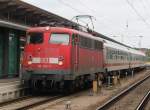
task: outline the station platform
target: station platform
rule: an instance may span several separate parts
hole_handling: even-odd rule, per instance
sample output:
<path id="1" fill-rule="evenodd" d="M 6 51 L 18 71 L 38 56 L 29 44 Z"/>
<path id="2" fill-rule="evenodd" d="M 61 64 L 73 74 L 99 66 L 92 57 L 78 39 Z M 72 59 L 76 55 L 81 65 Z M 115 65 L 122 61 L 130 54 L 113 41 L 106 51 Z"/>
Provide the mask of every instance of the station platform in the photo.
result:
<path id="1" fill-rule="evenodd" d="M 11 78 L 9 79 L 0 79 L 0 103 L 3 102 L 10 100 L 12 100 L 20 97 L 25 95 L 27 90 L 27 87 L 23 87 L 25 86 L 21 85 L 21 82 L 19 78 Z"/>
<path id="2" fill-rule="evenodd" d="M 16 83 L 20 82 L 20 79 L 18 78 L 3 78 L 5 79 L 0 79 L 0 85 L 3 85 L 12 83 Z"/>

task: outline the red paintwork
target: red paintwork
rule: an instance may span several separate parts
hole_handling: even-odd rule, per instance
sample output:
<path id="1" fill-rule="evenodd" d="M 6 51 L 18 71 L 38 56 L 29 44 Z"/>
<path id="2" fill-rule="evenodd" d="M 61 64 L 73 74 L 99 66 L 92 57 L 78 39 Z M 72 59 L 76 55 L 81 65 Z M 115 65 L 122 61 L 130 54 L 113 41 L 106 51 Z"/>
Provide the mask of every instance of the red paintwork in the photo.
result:
<path id="1" fill-rule="evenodd" d="M 42 44 L 35 44 L 37 45 L 31 44 L 27 44 L 25 47 L 24 54 L 23 67 L 27 69 L 35 69 L 54 70 L 71 70 L 77 73 L 89 72 L 93 72 L 98 68 L 103 68 L 103 52 L 102 50 L 100 51 L 84 48 L 80 48 L 79 46 L 72 46 L 71 40 L 72 41 L 71 37 L 73 33 L 80 34 L 87 36 L 91 36 L 91 35 L 86 33 L 77 31 L 72 29 L 65 28 L 53 27 L 47 30 L 46 31 L 46 27 L 40 27 L 38 28 L 32 28 L 27 31 L 30 32 L 43 32 L 44 34 L 44 43 Z M 61 65 L 46 63 L 35 64 L 28 65 L 28 57 L 31 55 L 33 57 L 47 58 L 54 57 L 59 58 L 57 57 L 62 56 L 64 57 L 63 64 L 63 65 L 59 66 Z M 50 33 L 53 33 L 51 32 L 66 33 L 70 34 L 70 43 L 69 45 L 51 44 L 48 42 L 49 40 Z"/>
<path id="2" fill-rule="evenodd" d="M 31 29 L 27 32 L 43 32 L 44 34 L 44 40 L 43 42 L 45 43 L 39 44 L 27 44 L 25 47 L 25 53 L 24 57 L 25 57 L 23 65 L 26 67 L 30 66 L 30 68 L 39 69 L 39 68 L 44 69 L 49 69 L 53 70 L 54 68 L 54 70 L 61 69 L 69 69 L 70 67 L 70 57 L 71 47 L 70 43 L 69 45 L 51 44 L 49 42 L 49 37 L 51 32 L 61 32 L 59 33 L 63 32 L 67 33 L 71 35 L 71 33 L 69 31 L 60 29 L 60 30 L 53 28 L 51 30 L 45 31 L 44 30 L 42 27 L 40 31 L 39 27 L 37 30 L 34 28 L 32 29 Z M 64 58 L 63 64 L 64 62 L 64 64 L 60 66 L 56 64 L 52 64 L 48 63 L 48 60 L 47 63 L 34 64 L 28 65 L 28 60 L 27 58 L 31 55 L 32 57 L 49 58 L 59 58 L 59 56 L 63 56 Z"/>
<path id="3" fill-rule="evenodd" d="M 91 69 L 91 72 L 93 68 L 94 70 L 98 68 L 103 68 L 103 52 L 101 51 L 97 51 L 93 50 L 92 52 L 92 50 L 80 48 L 79 51 L 80 55 L 79 53 L 79 71 L 90 71 Z"/>

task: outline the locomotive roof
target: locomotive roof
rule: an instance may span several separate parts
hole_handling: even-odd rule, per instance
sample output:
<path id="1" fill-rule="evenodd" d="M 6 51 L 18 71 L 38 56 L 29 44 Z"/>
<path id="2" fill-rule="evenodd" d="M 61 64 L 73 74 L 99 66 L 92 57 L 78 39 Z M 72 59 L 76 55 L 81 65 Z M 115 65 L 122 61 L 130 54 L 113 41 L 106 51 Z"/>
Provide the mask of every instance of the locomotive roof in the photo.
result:
<path id="1" fill-rule="evenodd" d="M 84 32 L 69 28 L 61 27 L 31 27 L 33 28 L 29 28 L 28 32 L 41 32 L 53 30 L 57 31 L 58 29 L 59 33 L 61 31 L 66 32 L 70 31 L 68 32 L 73 32 L 77 34 L 79 34 L 83 36 L 91 39 L 98 40 L 103 42 L 103 39 L 99 37 L 96 37 L 91 34 Z"/>

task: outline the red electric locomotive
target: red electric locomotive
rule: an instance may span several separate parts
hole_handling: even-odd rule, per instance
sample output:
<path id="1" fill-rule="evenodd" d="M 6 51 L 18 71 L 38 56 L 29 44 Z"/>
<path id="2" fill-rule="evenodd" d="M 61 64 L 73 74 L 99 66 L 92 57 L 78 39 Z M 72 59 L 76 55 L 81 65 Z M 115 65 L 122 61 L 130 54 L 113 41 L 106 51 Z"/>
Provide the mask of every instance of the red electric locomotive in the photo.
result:
<path id="1" fill-rule="evenodd" d="M 92 81 L 96 74 L 101 73 L 99 72 L 104 72 L 104 68 L 103 66 L 104 62 L 103 55 L 103 42 L 101 38 L 99 38 L 92 36 L 92 35 L 85 32 L 82 32 L 72 29 L 60 27 L 36 27 L 34 28 L 30 28 L 27 32 L 27 43 L 24 50 L 23 67 L 22 78 L 25 82 L 29 82 L 31 87 L 35 89 L 50 89 L 55 87 L 58 88 L 65 88 L 63 87 L 69 88 L 78 87 L 83 85 Z"/>

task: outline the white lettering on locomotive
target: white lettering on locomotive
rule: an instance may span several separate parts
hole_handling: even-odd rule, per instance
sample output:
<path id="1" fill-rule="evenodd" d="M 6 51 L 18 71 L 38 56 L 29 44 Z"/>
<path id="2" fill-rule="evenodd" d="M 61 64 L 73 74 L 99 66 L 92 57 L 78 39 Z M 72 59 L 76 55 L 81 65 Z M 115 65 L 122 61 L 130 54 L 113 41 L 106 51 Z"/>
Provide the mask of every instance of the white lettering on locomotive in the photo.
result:
<path id="1" fill-rule="evenodd" d="M 45 63 L 58 64 L 59 62 L 58 58 L 43 58 L 36 57 L 32 58 L 32 63 Z"/>
<path id="2" fill-rule="evenodd" d="M 41 58 L 35 57 L 33 58 L 32 59 L 32 63 L 41 63 Z"/>
<path id="3" fill-rule="evenodd" d="M 58 58 L 49 58 L 49 63 L 56 64 L 58 64 L 59 63 Z"/>

